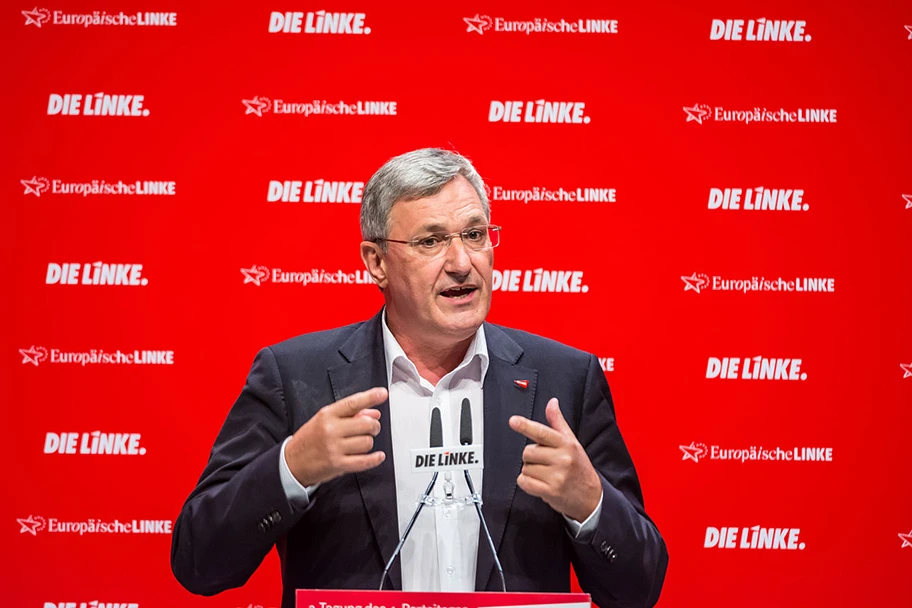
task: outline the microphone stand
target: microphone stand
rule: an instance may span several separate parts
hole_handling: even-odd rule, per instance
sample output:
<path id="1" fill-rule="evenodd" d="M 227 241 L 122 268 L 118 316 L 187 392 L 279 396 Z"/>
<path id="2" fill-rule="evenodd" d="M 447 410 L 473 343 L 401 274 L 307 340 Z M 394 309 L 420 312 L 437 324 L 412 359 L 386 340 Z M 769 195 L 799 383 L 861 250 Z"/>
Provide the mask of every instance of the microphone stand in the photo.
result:
<path id="1" fill-rule="evenodd" d="M 502 591 L 506 593 L 506 587 L 504 573 L 491 536 L 481 510 L 482 501 L 480 496 L 476 492 L 469 472 L 466 468 L 464 472 L 467 485 L 471 494 L 472 499 L 486 538 L 489 546 L 491 550 L 495 566 L 501 582 Z"/>
<path id="2" fill-rule="evenodd" d="M 474 485 L 469 470 L 465 468 L 464 473 L 466 482 L 481 525 L 493 557 L 494 564 L 499 576 L 501 583 L 502 591 L 506 593 L 506 587 L 504 573 L 494 544 L 482 512 L 481 506 L 483 504 L 480 496 L 475 490 Z M 471 406 L 468 398 L 463 398 L 461 406 L 460 431 L 460 444 L 464 446 L 470 446 L 473 442 Z"/>
<path id="3" fill-rule="evenodd" d="M 383 590 L 384 582 L 388 575 L 388 572 L 397 556 L 400 552 L 418 516 L 425 505 L 428 498 L 436 483 L 439 473 L 435 472 L 427 488 L 419 500 L 418 505 L 411 518 L 402 537 L 391 556 L 384 569 L 381 579 L 379 590 Z"/>
<path id="4" fill-rule="evenodd" d="M 435 485 L 438 478 L 438 472 L 434 472 L 432 478 L 423 495 L 420 497 L 418 505 L 409 522 L 404 533 L 386 565 L 383 572 L 380 583 L 379 590 L 383 590 L 383 586 L 393 562 L 402 549 L 411 530 Z M 441 413 L 439 407 L 434 407 L 431 412 L 430 435 L 429 444 L 431 448 L 442 447 L 443 443 Z"/>

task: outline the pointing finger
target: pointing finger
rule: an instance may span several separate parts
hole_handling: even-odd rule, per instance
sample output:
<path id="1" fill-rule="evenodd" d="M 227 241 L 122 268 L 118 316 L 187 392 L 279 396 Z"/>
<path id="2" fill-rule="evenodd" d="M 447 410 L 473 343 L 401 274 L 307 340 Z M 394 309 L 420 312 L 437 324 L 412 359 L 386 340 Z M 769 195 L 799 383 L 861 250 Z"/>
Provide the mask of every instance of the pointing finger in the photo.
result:
<path id="1" fill-rule="evenodd" d="M 547 426 L 535 421 L 519 416 L 512 416 L 509 420 L 509 424 L 512 429 L 540 445 L 551 447 L 559 447 L 563 442 L 563 436 L 557 431 Z"/>
<path id="2" fill-rule="evenodd" d="M 386 388 L 378 387 L 351 395 L 332 404 L 330 407 L 333 413 L 341 417 L 350 417 L 355 415 L 365 409 L 378 405 L 386 400 L 388 396 L 388 392 Z"/>

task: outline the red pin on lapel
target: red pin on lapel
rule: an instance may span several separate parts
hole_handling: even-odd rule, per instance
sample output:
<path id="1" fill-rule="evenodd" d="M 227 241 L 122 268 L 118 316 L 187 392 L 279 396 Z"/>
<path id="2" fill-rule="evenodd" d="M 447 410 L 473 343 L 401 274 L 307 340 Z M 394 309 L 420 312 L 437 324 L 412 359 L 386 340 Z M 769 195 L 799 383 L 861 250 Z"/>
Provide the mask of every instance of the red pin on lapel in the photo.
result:
<path id="1" fill-rule="evenodd" d="M 524 389 L 528 388 L 529 384 L 529 380 L 514 380 L 514 384 L 519 387 L 523 389 Z"/>

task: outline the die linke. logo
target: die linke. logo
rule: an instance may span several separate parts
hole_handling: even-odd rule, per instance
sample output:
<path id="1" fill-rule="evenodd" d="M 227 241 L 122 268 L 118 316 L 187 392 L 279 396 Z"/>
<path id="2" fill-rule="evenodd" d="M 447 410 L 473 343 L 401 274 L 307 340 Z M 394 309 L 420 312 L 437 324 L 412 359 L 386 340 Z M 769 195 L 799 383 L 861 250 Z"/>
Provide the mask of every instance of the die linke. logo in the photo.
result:
<path id="1" fill-rule="evenodd" d="M 540 268 L 533 270 L 493 270 L 492 289 L 496 291 L 519 292 L 581 293 L 587 293 L 589 289 L 588 285 L 583 284 L 583 271 L 563 270 L 547 270 Z"/>
<path id="2" fill-rule="evenodd" d="M 144 95 L 128 94 L 109 94 L 101 92 L 93 94 L 50 94 L 47 109 L 47 115 L 82 116 L 112 116 L 135 117 L 148 117 L 150 113 L 149 109 L 143 107 Z"/>
<path id="3" fill-rule="evenodd" d="M 698 103 L 690 107 L 682 106 L 686 116 L 686 122 L 695 122 L 701 125 L 705 122 L 725 122 L 749 124 L 761 122 L 770 123 L 837 123 L 837 110 L 830 108 L 801 108 L 790 110 L 784 108 L 772 109 L 757 107 L 745 110 L 737 110 L 727 109 L 721 106 L 712 106 Z"/>
<path id="4" fill-rule="evenodd" d="M 899 364 L 903 372 L 903 379 L 912 378 L 912 363 L 907 364 Z"/>
<path id="5" fill-rule="evenodd" d="M 709 357 L 706 372 L 706 379 L 747 380 L 767 380 L 806 381 L 807 373 L 801 371 L 802 359 L 790 358 L 773 358 L 758 356 L 741 358 L 735 357 Z"/>
<path id="6" fill-rule="evenodd" d="M 912 194 L 903 194 L 901 195 L 905 203 L 905 210 L 912 209 Z"/>
<path id="7" fill-rule="evenodd" d="M 755 526 L 742 528 L 732 527 L 707 527 L 703 548 L 768 550 L 802 550 L 806 549 L 806 544 L 799 541 L 800 529 L 796 528 L 779 528 Z"/>
<path id="8" fill-rule="evenodd" d="M 252 114 L 261 118 L 265 113 L 301 115 L 306 117 L 313 116 L 398 116 L 398 101 L 369 101 L 365 100 L 349 102 L 344 101 L 332 102 L 325 100 L 315 100 L 304 102 L 287 102 L 282 99 L 272 99 L 261 96 L 256 96 L 250 99 L 241 99 L 242 104 L 246 107 L 245 115 Z"/>
<path id="9" fill-rule="evenodd" d="M 612 357 L 598 357 L 599 364 L 603 372 L 615 372 L 615 359 Z"/>
<path id="10" fill-rule="evenodd" d="M 286 181 L 270 180 L 268 187 L 267 202 L 318 203 L 361 203 L 365 183 L 361 181 L 349 182 L 318 179 L 305 181 Z"/>
<path id="11" fill-rule="evenodd" d="M 117 350 L 112 352 L 101 349 L 90 349 L 86 351 L 70 351 L 33 345 L 26 349 L 19 349 L 19 353 L 22 357 L 22 365 L 30 364 L 37 367 L 44 362 L 55 364 L 60 363 L 79 364 L 83 366 L 99 364 L 151 365 L 174 365 L 174 350 L 135 350 L 128 352 Z"/>
<path id="12" fill-rule="evenodd" d="M 523 33 L 527 35 L 543 33 L 572 34 L 618 34 L 618 21 L 613 19 L 584 19 L 552 21 L 546 18 L 536 18 L 520 20 L 511 20 L 500 17 L 493 17 L 476 13 L 473 17 L 463 17 L 467 33 L 476 33 L 483 36 L 486 32 L 494 32 Z"/>
<path id="13" fill-rule="evenodd" d="M 751 446 L 747 448 L 724 448 L 718 445 L 708 446 L 704 443 L 692 442 L 688 445 L 678 445 L 683 455 L 682 461 L 690 461 L 697 463 L 703 460 L 720 460 L 744 463 L 761 461 L 766 462 L 833 462 L 833 447 L 796 447 L 786 448 L 778 447 Z"/>
<path id="14" fill-rule="evenodd" d="M 549 101 L 541 99 L 533 101 L 501 101 L 491 100 L 489 109 L 488 122 L 567 124 L 590 124 L 591 118 L 585 114 L 585 103 L 569 101 Z"/>
<path id="15" fill-rule="evenodd" d="M 759 42 L 811 42 L 811 35 L 804 33 L 807 26 L 806 20 L 780 20 L 761 18 L 756 20 L 750 19 L 713 19 L 710 31 L 710 40 L 746 41 Z"/>
<path id="16" fill-rule="evenodd" d="M 684 292 L 691 291 L 697 294 L 707 291 L 726 291 L 747 293 L 752 292 L 796 292 L 831 293 L 835 292 L 835 278 L 815 277 L 801 277 L 792 279 L 757 277 L 756 276 L 746 279 L 727 279 L 717 275 L 710 277 L 703 273 L 693 273 L 688 276 L 683 275 L 680 277 L 684 284 Z"/>
<path id="17" fill-rule="evenodd" d="M 70 455 L 81 454 L 104 455 L 145 455 L 147 451 L 145 447 L 140 447 L 141 433 L 114 433 L 96 431 L 92 432 L 65 432 L 61 433 L 47 432 L 43 450 L 43 454 L 61 454 Z"/>
<path id="18" fill-rule="evenodd" d="M 98 286 L 102 285 L 125 286 L 144 286 L 148 285 L 148 279 L 142 276 L 143 264 L 104 263 L 99 261 L 92 263 L 49 263 L 46 276 L 46 285 L 83 285 Z"/>
<path id="19" fill-rule="evenodd" d="M 489 201 L 513 201 L 527 204 L 531 202 L 606 202 L 613 203 L 617 202 L 617 193 L 615 188 L 556 188 L 536 187 L 521 189 L 513 189 L 496 186 L 491 187 L 486 184 L 486 191 Z"/>
<path id="20" fill-rule="evenodd" d="M 39 28 L 49 24 L 54 25 L 75 25 L 87 28 L 94 26 L 134 26 L 175 27 L 177 23 L 177 14 L 173 12 L 163 12 L 109 13 L 105 11 L 94 11 L 90 13 L 69 13 L 58 10 L 51 11 L 45 8 L 34 7 L 30 10 L 21 10 L 26 26 L 33 25 Z"/>
<path id="21" fill-rule="evenodd" d="M 318 34 L 344 34 L 367 35 L 371 34 L 371 28 L 365 25 L 366 15 L 362 13 L 329 12 L 321 10 L 313 12 L 271 12 L 268 30 L 271 33 Z"/>
<path id="22" fill-rule="evenodd" d="M 280 268 L 271 268 L 255 265 L 248 268 L 241 268 L 240 271 L 244 278 L 243 284 L 251 283 L 258 286 L 268 282 L 277 283 L 299 284 L 305 286 L 313 284 L 346 285 L 375 285 L 367 270 L 348 272 L 342 270 L 330 271 L 323 269 L 314 269 L 305 272 L 287 271 Z"/>
<path id="23" fill-rule="evenodd" d="M 752 188 L 711 188 L 708 201 L 708 209 L 712 210 L 777 211 L 809 211 L 809 205 L 803 202 L 804 194 L 804 189 L 768 188 L 760 186 Z"/>
<path id="24" fill-rule="evenodd" d="M 24 195 L 32 194 L 38 198 L 43 194 L 76 194 L 85 197 L 96 195 L 147 195 L 174 196 L 176 192 L 176 183 L 172 181 L 135 181 L 129 182 L 100 180 L 96 179 L 89 181 L 70 181 L 35 176 L 20 181 L 24 189 Z"/>

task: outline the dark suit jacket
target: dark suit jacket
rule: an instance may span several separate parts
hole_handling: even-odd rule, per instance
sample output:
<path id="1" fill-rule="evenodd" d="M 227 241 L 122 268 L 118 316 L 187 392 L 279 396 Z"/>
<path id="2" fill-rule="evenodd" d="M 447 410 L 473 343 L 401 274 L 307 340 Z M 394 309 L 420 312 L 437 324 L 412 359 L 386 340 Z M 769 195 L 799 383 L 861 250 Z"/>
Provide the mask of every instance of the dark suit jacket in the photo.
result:
<path id="1" fill-rule="evenodd" d="M 399 538 L 391 442 L 388 401 L 380 405 L 382 430 L 375 440 L 375 449 L 386 452 L 386 461 L 374 470 L 342 476 L 321 485 L 307 509 L 294 510 L 286 498 L 279 476 L 279 446 L 323 406 L 357 392 L 387 384 L 380 313 L 368 321 L 336 329 L 299 336 L 259 351 L 245 386 L 225 420 L 199 482 L 184 505 L 173 531 L 171 565 L 177 580 L 192 593 L 210 595 L 245 584 L 274 545 L 279 550 L 284 587 L 282 608 L 293 608 L 295 588 L 377 588 L 383 569 Z M 484 382 L 484 442 L 483 511 L 504 569 L 508 591 L 569 591 L 571 561 L 583 588 L 601 608 L 654 605 L 660 594 L 668 559 L 664 541 L 646 513 L 635 469 L 618 429 L 608 385 L 595 357 L 540 336 L 484 323 L 490 364 Z M 509 429 L 507 421 L 514 413 L 545 423 L 545 407 L 550 397 L 558 397 L 564 415 L 601 476 L 604 498 L 596 531 L 585 543 L 571 537 L 562 516 L 541 500 L 517 488 L 526 438 Z M 500 585 L 486 539 L 479 538 L 475 590 L 499 591 Z M 398 559 L 391 570 L 392 588 L 401 589 L 401 573 Z M 519 387 L 513 380 L 528 380 L 528 388 Z"/>

